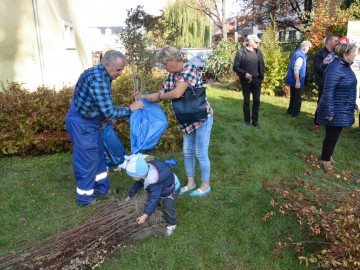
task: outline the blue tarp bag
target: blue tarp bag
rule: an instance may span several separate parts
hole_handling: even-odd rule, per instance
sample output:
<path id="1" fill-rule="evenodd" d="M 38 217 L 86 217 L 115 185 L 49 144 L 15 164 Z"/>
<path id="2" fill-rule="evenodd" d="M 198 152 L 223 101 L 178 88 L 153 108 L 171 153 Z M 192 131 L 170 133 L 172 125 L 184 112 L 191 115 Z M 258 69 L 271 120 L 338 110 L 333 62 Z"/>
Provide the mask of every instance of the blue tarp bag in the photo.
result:
<path id="1" fill-rule="evenodd" d="M 105 160 L 107 166 L 116 166 L 123 163 L 124 161 L 125 154 L 125 150 L 116 132 L 111 124 L 107 123 L 105 123 L 102 128 L 102 135 L 104 144 Z"/>
<path id="2" fill-rule="evenodd" d="M 158 104 L 150 102 L 145 99 L 141 99 L 145 107 L 141 110 L 138 110 L 132 113 L 130 117 L 130 137 L 131 149 L 132 155 L 146 150 L 150 150 L 154 148 L 157 144 L 165 130 L 167 129 L 168 125 L 167 117 L 162 109 Z"/>

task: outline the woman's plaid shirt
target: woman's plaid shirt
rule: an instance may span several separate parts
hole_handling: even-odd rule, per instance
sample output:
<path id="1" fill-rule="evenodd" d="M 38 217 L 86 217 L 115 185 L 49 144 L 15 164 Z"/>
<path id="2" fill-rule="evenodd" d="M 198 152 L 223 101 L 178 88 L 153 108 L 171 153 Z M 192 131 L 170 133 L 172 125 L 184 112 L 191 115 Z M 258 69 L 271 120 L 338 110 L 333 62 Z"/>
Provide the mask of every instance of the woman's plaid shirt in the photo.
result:
<path id="1" fill-rule="evenodd" d="M 159 91 L 161 93 L 172 91 L 176 88 L 176 82 L 182 81 L 188 83 L 194 87 L 203 87 L 203 83 L 201 79 L 201 73 L 197 69 L 195 65 L 187 61 L 179 73 L 170 73 L 165 81 Z M 180 126 L 182 134 L 190 134 L 194 130 L 201 126 L 202 122 L 195 122 L 187 125 L 181 124 Z M 213 115 L 213 111 L 207 98 L 206 97 L 207 101 L 206 106 L 209 117 Z"/>

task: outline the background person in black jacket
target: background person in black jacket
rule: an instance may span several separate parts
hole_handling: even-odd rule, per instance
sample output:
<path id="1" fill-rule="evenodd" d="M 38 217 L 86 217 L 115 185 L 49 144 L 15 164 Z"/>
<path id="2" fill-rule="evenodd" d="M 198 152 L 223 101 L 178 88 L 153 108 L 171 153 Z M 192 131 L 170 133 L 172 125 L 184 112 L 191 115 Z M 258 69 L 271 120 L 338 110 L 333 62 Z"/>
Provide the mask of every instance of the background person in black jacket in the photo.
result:
<path id="1" fill-rule="evenodd" d="M 324 47 L 316 52 L 313 59 L 313 68 L 315 76 L 316 83 L 318 88 L 318 98 L 317 103 L 319 103 L 319 101 L 323 92 L 324 82 L 324 69 L 322 66 L 323 61 L 329 53 L 333 51 L 335 47 L 339 42 L 339 38 L 337 36 L 333 35 L 329 35 L 325 38 Z M 314 128 L 315 132 L 320 130 L 320 126 L 316 119 L 317 119 L 317 108 L 315 112 L 314 123 Z"/>
<path id="2" fill-rule="evenodd" d="M 252 126 L 259 128 L 258 117 L 260 102 L 261 85 L 264 78 L 264 68 L 265 70 L 264 59 L 262 53 L 258 48 L 261 41 L 256 34 L 252 34 L 247 36 L 247 46 L 239 50 L 236 55 L 234 61 L 233 67 L 233 71 L 237 73 L 239 77 L 242 89 L 244 100 L 243 108 L 245 125 L 250 127 L 250 92 L 253 96 L 252 117 Z"/>

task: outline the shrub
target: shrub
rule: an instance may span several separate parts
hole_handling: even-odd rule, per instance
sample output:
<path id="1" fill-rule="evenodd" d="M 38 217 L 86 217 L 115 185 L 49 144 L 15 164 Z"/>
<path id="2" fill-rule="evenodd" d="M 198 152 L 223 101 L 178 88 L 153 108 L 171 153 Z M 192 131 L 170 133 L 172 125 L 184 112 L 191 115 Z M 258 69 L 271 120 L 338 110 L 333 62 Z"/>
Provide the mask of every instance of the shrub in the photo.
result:
<path id="1" fill-rule="evenodd" d="M 3 155 L 38 155 L 69 151 L 73 148 L 65 126 L 65 119 L 69 109 L 74 88 L 66 87 L 58 91 L 44 87 L 39 87 L 35 92 L 30 92 L 17 82 L 2 84 L 2 90 L 0 93 L 0 128 L 2 132 L 0 134 L 0 147 Z M 178 150 L 181 144 L 181 136 L 178 125 L 173 114 L 170 102 L 159 104 L 164 110 L 168 117 L 169 126 L 159 142 L 157 148 L 167 150 Z M 131 94 L 132 86 L 131 75 L 126 71 L 117 80 L 113 81 L 113 93 L 114 103 L 119 106 L 129 105 L 133 102 L 133 98 Z M 125 148 L 130 149 L 130 144 L 129 125 L 128 121 L 119 120 L 115 126 L 115 128 Z M 152 92 L 159 88 L 164 78 L 164 74 L 154 71 L 151 77 L 149 74 L 146 80 L 146 88 L 148 92 Z"/>
<path id="2" fill-rule="evenodd" d="M 283 50 L 280 43 L 275 39 L 276 35 L 277 29 L 275 25 L 270 25 L 264 32 L 262 38 L 263 44 L 260 48 L 263 54 L 265 63 L 265 77 L 262 86 L 262 93 L 270 95 L 284 95 L 284 80 L 287 72 L 289 61 L 289 53 Z"/>
<path id="3" fill-rule="evenodd" d="M 306 38 L 311 41 L 313 48 L 309 51 L 308 56 L 308 69 L 307 84 L 303 92 L 306 98 L 311 98 L 315 96 L 316 90 L 316 86 L 312 64 L 312 60 L 314 55 L 317 50 L 321 49 L 324 45 L 323 41 L 326 36 L 330 34 L 334 34 L 340 37 L 346 35 L 348 21 L 358 19 L 360 15 L 360 0 L 356 0 L 351 4 L 349 9 L 343 10 L 338 7 L 335 11 L 335 16 L 330 12 L 332 3 L 328 0 L 324 1 L 316 2 L 314 6 L 315 12 L 311 15 L 313 23 L 305 29 L 306 33 Z"/>
<path id="4" fill-rule="evenodd" d="M 40 86 L 35 92 L 30 92 L 23 88 L 20 84 L 14 82 L 7 85 L 0 94 L 0 126 L 2 131 L 0 135 L 0 146 L 3 154 L 15 154 L 22 155 L 44 153 L 42 154 L 68 151 L 71 145 L 64 124 L 65 117 L 69 107 L 73 90 L 69 87 L 65 87 L 58 92 L 53 89 L 48 89 Z"/>
<path id="5" fill-rule="evenodd" d="M 330 12 L 331 8 L 331 1 L 325 0 L 326 1 L 316 2 L 315 7 L 316 12 L 312 16 L 313 23 L 306 29 L 308 38 L 312 43 L 316 50 L 321 48 L 324 44 L 323 42 L 325 37 L 329 34 L 333 34 L 337 35 L 341 37 L 346 34 L 348 21 L 354 19 L 352 11 L 344 11 L 337 8 L 335 16 Z"/>
<path id="6" fill-rule="evenodd" d="M 221 40 L 213 49 L 213 54 L 211 58 L 206 61 L 206 68 L 205 72 L 214 73 L 218 81 L 230 83 L 237 80 L 237 75 L 233 71 L 232 66 L 233 68 L 233 62 L 237 51 L 240 47 L 240 44 L 234 42 L 230 40 Z"/>

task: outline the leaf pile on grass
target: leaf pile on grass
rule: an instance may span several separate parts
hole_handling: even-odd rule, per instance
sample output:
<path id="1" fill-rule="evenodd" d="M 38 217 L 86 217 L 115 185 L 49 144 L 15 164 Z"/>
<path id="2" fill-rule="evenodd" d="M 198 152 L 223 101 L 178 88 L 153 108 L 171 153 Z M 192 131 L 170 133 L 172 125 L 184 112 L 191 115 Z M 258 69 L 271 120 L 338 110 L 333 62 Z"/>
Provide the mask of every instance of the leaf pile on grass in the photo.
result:
<path id="1" fill-rule="evenodd" d="M 136 197 L 129 201 L 120 202 L 114 198 L 101 201 L 80 209 L 73 215 L 75 220 L 84 223 L 68 230 L 60 232 L 55 235 L 34 243 L 30 243 L 18 251 L 14 251 L 0 259 L 0 268 L 5 270 L 16 269 L 88 269 L 98 266 L 115 251 L 126 246 L 130 242 L 152 236 L 160 236 L 165 234 L 165 224 L 162 217 L 162 213 L 159 209 L 150 217 L 145 224 L 141 225 L 136 224 L 135 219 L 142 214 L 146 203 L 146 195 Z"/>
<path id="2" fill-rule="evenodd" d="M 314 155 L 309 155 L 304 157 L 305 161 L 311 168 L 311 170 L 304 170 L 303 176 L 295 179 L 284 179 L 281 181 L 265 181 L 264 186 L 265 190 L 272 195 L 271 205 L 277 207 L 277 212 L 283 215 L 290 213 L 295 213 L 300 224 L 306 226 L 311 234 L 323 237 L 326 241 L 316 242 L 317 241 L 295 243 L 291 242 L 287 243 L 277 243 L 279 248 L 286 246 L 294 248 L 298 252 L 302 251 L 304 245 L 321 245 L 321 250 L 306 257 L 302 256 L 298 258 L 307 264 L 315 264 L 319 267 L 323 268 L 340 269 L 360 269 L 360 191 L 359 187 L 360 179 L 360 175 L 357 175 L 350 171 L 342 171 L 336 168 L 330 179 L 327 174 L 327 179 L 317 175 L 316 173 L 320 167 L 319 163 Z M 276 214 L 273 210 L 264 216 L 262 220 L 266 220 L 271 216 Z"/>

